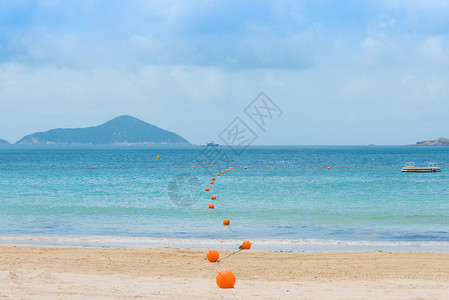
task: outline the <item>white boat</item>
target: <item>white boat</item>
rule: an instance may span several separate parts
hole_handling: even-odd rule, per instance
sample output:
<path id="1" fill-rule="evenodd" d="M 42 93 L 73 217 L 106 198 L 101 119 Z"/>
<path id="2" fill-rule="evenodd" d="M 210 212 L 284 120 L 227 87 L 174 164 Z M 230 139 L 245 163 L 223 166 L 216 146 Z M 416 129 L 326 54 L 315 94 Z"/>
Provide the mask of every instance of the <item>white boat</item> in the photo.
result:
<path id="1" fill-rule="evenodd" d="M 405 166 L 405 167 L 402 168 L 402 172 L 440 172 L 442 171 L 440 167 L 439 168 L 437 163 L 429 163 L 427 167 L 423 167 L 417 166 L 414 165 L 414 162 L 407 162 Z"/>

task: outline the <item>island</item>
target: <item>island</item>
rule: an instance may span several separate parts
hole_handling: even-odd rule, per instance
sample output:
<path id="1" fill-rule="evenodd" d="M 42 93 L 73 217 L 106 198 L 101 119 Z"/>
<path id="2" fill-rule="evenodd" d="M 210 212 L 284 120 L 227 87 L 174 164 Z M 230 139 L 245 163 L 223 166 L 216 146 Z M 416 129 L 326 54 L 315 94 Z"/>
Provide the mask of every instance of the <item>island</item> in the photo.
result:
<path id="1" fill-rule="evenodd" d="M 417 144 L 412 144 L 412 146 L 449 146 L 449 139 L 444 137 L 441 137 L 435 140 L 426 140 L 419 142 L 415 143 Z"/>
<path id="2" fill-rule="evenodd" d="M 101 125 L 92 127 L 84 128 L 63 129 L 59 128 L 43 132 L 34 133 L 26 136 L 15 143 L 18 145 L 160 145 L 164 144 L 169 145 L 190 144 L 188 141 L 177 134 L 160 128 L 131 116 L 124 115 L 115 118 Z"/>
<path id="3" fill-rule="evenodd" d="M 7 141 L 3 139 L 0 139 L 0 145 L 8 145 L 11 144 Z"/>

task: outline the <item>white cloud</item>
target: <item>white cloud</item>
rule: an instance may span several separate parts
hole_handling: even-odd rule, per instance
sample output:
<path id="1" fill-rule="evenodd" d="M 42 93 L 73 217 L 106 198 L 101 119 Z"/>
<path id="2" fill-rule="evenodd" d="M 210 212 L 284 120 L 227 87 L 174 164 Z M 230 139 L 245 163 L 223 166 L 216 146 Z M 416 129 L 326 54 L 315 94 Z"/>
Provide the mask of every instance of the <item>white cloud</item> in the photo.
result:
<path id="1" fill-rule="evenodd" d="M 449 41 L 448 37 L 443 36 L 439 35 L 440 36 L 430 36 L 425 39 L 423 43 L 419 47 L 420 54 L 432 60 L 440 62 L 449 63 Z"/>

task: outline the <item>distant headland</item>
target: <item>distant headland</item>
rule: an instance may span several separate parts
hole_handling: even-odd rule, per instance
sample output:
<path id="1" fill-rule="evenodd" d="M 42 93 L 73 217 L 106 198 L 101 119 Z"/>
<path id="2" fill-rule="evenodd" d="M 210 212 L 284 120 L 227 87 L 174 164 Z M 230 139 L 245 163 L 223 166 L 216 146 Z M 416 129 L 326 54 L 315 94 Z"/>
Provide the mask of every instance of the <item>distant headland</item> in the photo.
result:
<path id="1" fill-rule="evenodd" d="M 7 141 L 3 139 L 0 139 L 0 145 L 8 145 L 11 144 Z"/>
<path id="2" fill-rule="evenodd" d="M 413 144 L 410 146 L 449 146 L 449 139 L 444 137 L 441 137 L 435 140 L 426 140 L 419 142 L 415 143 L 417 144 Z"/>
<path id="3" fill-rule="evenodd" d="M 177 134 L 160 128 L 133 117 L 124 115 L 115 118 L 101 125 L 87 128 L 62 129 L 60 128 L 47 131 L 34 133 L 26 136 L 14 144 L 19 145 L 173 145 L 190 144 L 188 141 Z"/>

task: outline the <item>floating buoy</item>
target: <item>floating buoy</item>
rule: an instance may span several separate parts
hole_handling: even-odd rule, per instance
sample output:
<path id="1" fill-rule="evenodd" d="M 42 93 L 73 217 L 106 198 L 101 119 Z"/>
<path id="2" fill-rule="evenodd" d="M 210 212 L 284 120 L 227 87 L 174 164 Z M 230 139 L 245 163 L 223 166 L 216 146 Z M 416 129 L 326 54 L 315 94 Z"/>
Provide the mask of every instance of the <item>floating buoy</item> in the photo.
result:
<path id="1" fill-rule="evenodd" d="M 330 170 L 330 167 L 328 167 L 328 170 Z"/>
<path id="2" fill-rule="evenodd" d="M 218 176 L 220 176 L 220 173 L 215 174 Z"/>
<path id="3" fill-rule="evenodd" d="M 247 167 L 244 168 L 247 169 Z"/>
<path id="4" fill-rule="evenodd" d="M 214 184 L 214 181 L 211 181 L 210 184 Z"/>
<path id="5" fill-rule="evenodd" d="M 209 210 L 210 209 L 214 209 L 214 203 L 213 205 L 212 203 L 208 205 Z"/>
<path id="6" fill-rule="evenodd" d="M 205 189 L 206 192 L 210 190 L 209 189 L 207 186 Z"/>
<path id="7" fill-rule="evenodd" d="M 233 167 L 229 167 L 230 170 L 233 170 Z"/>
<path id="8" fill-rule="evenodd" d="M 225 270 L 218 272 L 216 279 L 217 286 L 223 289 L 231 288 L 235 288 L 234 287 L 236 281 L 236 277 L 235 276 L 231 271 L 227 270 Z"/>
<path id="9" fill-rule="evenodd" d="M 159 160 L 161 158 L 158 156 L 156 156 L 156 160 Z"/>
<path id="10" fill-rule="evenodd" d="M 223 170 L 222 174 L 226 173 L 224 172 Z"/>
<path id="11" fill-rule="evenodd" d="M 209 249 L 209 251 L 207 253 L 207 258 L 210 262 L 214 262 L 218 261 L 219 257 L 219 255 L 218 251 L 213 249 Z"/>
<path id="12" fill-rule="evenodd" d="M 243 242 L 241 246 L 241 249 L 245 250 L 249 250 L 251 247 L 251 242 L 250 242 L 246 240 L 246 241 Z"/>
<path id="13" fill-rule="evenodd" d="M 228 219 L 223 219 L 223 225 L 225 226 L 229 226 L 230 224 L 230 220 Z"/>
<path id="14" fill-rule="evenodd" d="M 216 200 L 217 196 L 215 195 L 214 194 L 211 198 L 213 199 L 211 200 Z"/>
<path id="15" fill-rule="evenodd" d="M 213 181 L 216 179 L 213 177 L 210 179 Z"/>
<path id="16" fill-rule="evenodd" d="M 226 169 L 226 172 L 230 171 L 228 170 L 230 169 Z"/>

